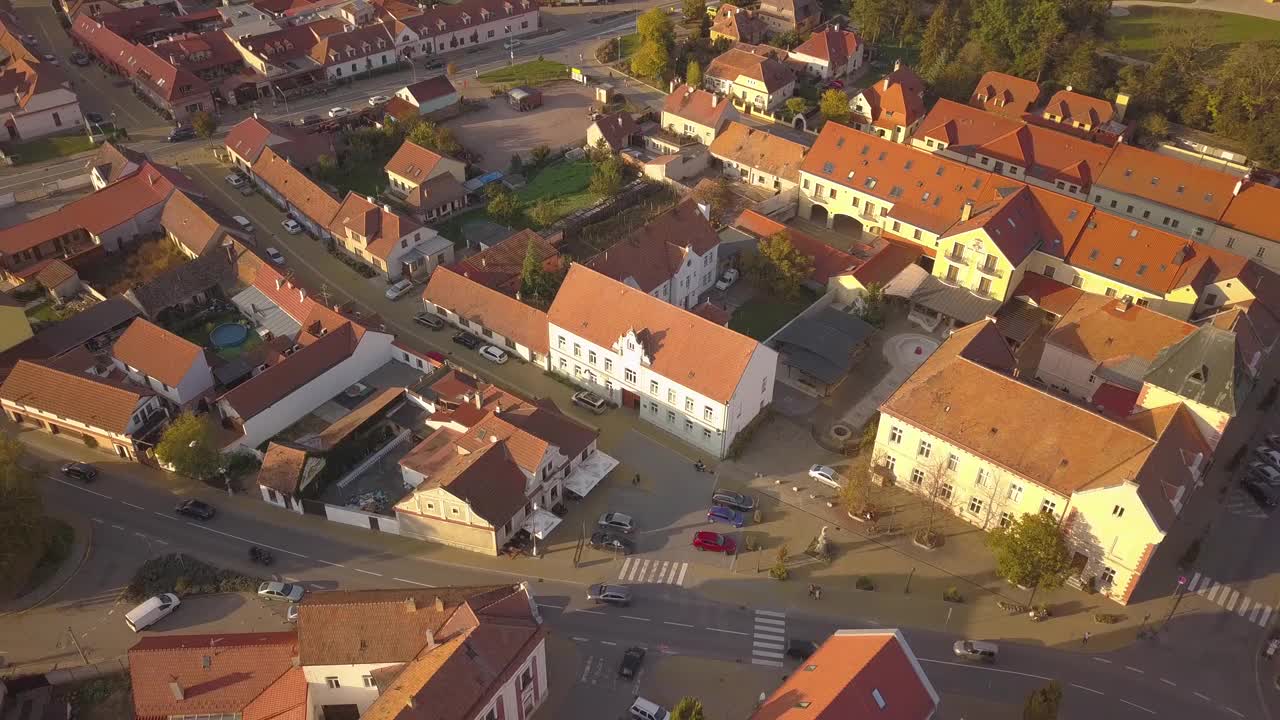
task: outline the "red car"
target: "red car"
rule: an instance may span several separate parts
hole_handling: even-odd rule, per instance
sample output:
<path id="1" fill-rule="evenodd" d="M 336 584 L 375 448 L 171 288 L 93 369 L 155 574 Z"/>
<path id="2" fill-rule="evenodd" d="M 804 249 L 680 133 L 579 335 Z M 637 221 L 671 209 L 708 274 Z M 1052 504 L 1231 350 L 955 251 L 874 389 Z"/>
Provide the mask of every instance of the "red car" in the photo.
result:
<path id="1" fill-rule="evenodd" d="M 423 354 L 425 354 L 427 358 L 436 362 L 443 364 L 446 362 L 446 358 L 444 354 L 436 351 L 427 351 Z"/>
<path id="2" fill-rule="evenodd" d="M 701 550 L 708 551 L 721 552 L 727 554 L 734 554 L 736 550 L 736 542 L 731 538 L 716 532 L 706 531 L 699 531 L 694 533 L 692 541 L 692 545 Z"/>
<path id="3" fill-rule="evenodd" d="M 826 87 L 833 89 L 843 89 L 844 85 L 843 81 L 838 79 L 834 79 L 827 83 Z"/>

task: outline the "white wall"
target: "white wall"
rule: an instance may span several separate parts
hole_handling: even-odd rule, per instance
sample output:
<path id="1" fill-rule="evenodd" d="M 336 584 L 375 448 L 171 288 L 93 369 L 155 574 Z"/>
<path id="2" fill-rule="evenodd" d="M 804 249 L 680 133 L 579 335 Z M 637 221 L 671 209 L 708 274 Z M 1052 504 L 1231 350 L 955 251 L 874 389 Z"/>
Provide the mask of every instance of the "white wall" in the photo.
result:
<path id="1" fill-rule="evenodd" d="M 367 529 L 373 529 L 370 521 L 371 517 L 377 521 L 377 531 L 393 534 L 399 534 L 399 522 L 396 517 L 362 511 L 325 504 L 326 518 L 331 521 L 337 522 Z"/>
<path id="2" fill-rule="evenodd" d="M 36 138 L 51 134 L 80 130 L 83 126 L 83 118 L 76 94 L 64 88 L 57 89 L 39 94 L 32 98 L 23 109 L 15 109 L 12 116 L 17 130 L 21 138 L 26 139 Z M 55 113 L 58 119 L 55 123 Z"/>
<path id="3" fill-rule="evenodd" d="M 488 703 L 484 705 L 473 720 L 484 720 L 492 714 L 507 720 L 515 720 L 520 717 L 529 718 L 545 701 L 548 691 L 545 639 L 542 639 L 525 660 Z M 519 687 L 526 669 L 533 680 L 530 686 L 521 691 Z M 527 711 L 521 714 L 521 703 L 524 703 Z"/>
<path id="4" fill-rule="evenodd" d="M 754 352 L 727 408 L 726 427 L 724 434 L 724 448 L 726 452 L 739 432 L 749 424 L 772 400 L 779 359 L 778 352 L 760 343 Z"/>
<path id="5" fill-rule="evenodd" d="M 397 663 L 370 663 L 351 665 L 311 665 L 303 666 L 304 674 L 308 684 L 308 698 L 313 708 L 329 705 L 355 704 L 362 715 L 377 697 L 378 691 L 376 687 L 364 685 L 364 678 L 374 671 Z M 330 677 L 336 678 L 340 686 L 336 688 L 330 688 L 326 679 Z"/>
<path id="6" fill-rule="evenodd" d="M 1126 485 L 1076 493 L 1072 500 L 1073 513 L 1067 524 L 1067 533 L 1073 549 L 1089 556 L 1089 561 L 1082 574 L 1082 578 L 1098 577 L 1098 590 L 1114 599 L 1123 601 L 1132 583 L 1141 572 L 1143 562 L 1149 546 L 1158 545 L 1165 535 L 1159 530 L 1133 486 Z M 1169 478 L 1170 483 L 1175 484 L 1183 480 L 1186 476 Z M 1104 582 L 1108 570 L 1115 575 L 1111 582 Z"/>
<path id="7" fill-rule="evenodd" d="M 303 514 L 303 509 L 299 502 L 290 501 L 286 506 L 286 500 L 284 495 L 265 486 L 259 485 L 260 494 L 263 501 L 280 508 L 290 510 L 298 514 Z"/>
<path id="8" fill-rule="evenodd" d="M 1200 241 L 1209 241 L 1216 226 L 1215 221 L 1158 203 L 1119 192 L 1095 184 L 1090 191 L 1089 201 L 1098 207 L 1174 234 Z"/>
<path id="9" fill-rule="evenodd" d="M 1065 390 L 1076 398 L 1087 400 L 1091 398 L 1098 385 L 1096 381 L 1090 382 L 1098 363 L 1090 358 L 1073 353 L 1050 343 L 1045 343 L 1040 361 L 1036 370 L 1036 377 L 1055 389 Z"/>
<path id="10" fill-rule="evenodd" d="M 454 326 L 477 335 L 488 344 L 497 346 L 505 350 L 509 354 L 514 354 L 528 362 L 547 370 L 547 358 L 537 353 L 529 348 L 473 321 L 466 320 L 444 306 L 434 304 L 428 300 L 424 300 L 425 304 L 434 309 L 435 313 Z"/>
<path id="11" fill-rule="evenodd" d="M 340 79 L 362 79 L 371 72 L 393 67 L 397 65 L 396 49 L 392 46 L 387 46 L 382 52 L 373 52 L 366 56 L 350 58 L 344 56 L 340 57 L 325 69 L 326 76 L 329 80 Z"/>

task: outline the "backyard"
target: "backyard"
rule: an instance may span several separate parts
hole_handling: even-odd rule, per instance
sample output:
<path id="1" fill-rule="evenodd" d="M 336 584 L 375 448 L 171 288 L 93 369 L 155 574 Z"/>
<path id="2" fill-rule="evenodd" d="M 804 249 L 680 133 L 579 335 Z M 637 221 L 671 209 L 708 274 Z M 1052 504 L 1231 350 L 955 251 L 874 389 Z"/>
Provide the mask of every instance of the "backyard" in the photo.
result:
<path id="1" fill-rule="evenodd" d="M 188 259 L 164 236 L 137 242 L 123 253 L 108 256 L 104 262 L 94 262 L 78 270 L 85 283 L 107 296 L 119 295 L 139 285 L 145 284 L 169 269 L 186 263 Z"/>
<path id="2" fill-rule="evenodd" d="M 568 78 L 568 69 L 566 65 L 554 61 L 540 59 L 520 63 L 481 74 L 479 78 L 482 82 L 504 85 L 538 86 L 547 84 L 554 81 Z"/>
<path id="3" fill-rule="evenodd" d="M 1133 6 L 1125 8 L 1129 14 L 1110 18 L 1106 27 L 1106 34 L 1114 51 L 1123 55 L 1144 60 L 1152 59 L 1160 47 L 1164 31 L 1192 25 L 1201 29 L 1212 44 L 1216 58 L 1220 60 L 1237 46 L 1245 42 L 1273 40 L 1280 37 L 1280 22 L 1238 14 L 1174 7 Z"/>
<path id="4" fill-rule="evenodd" d="M 24 143 L 5 143 L 5 152 L 9 155 L 17 155 L 17 164 L 32 164 L 61 157 L 65 157 L 92 150 L 97 146 L 88 136 L 77 134 L 34 140 Z"/>
<path id="5" fill-rule="evenodd" d="M 231 323 L 246 324 L 239 312 L 234 309 L 201 317 L 192 322 L 186 319 L 171 323 L 170 330 L 187 340 L 202 347 L 211 348 L 222 358 L 229 360 L 254 349 L 262 344 L 263 340 L 257 333 L 250 329 L 244 342 L 237 347 L 213 348 L 209 334 L 218 326 Z"/>
<path id="6" fill-rule="evenodd" d="M 544 167 L 531 176 L 526 184 L 514 192 L 523 210 L 510 224 L 515 229 L 536 228 L 540 225 L 529 217 L 529 210 L 539 201 L 545 199 L 550 203 L 552 210 L 548 217 L 550 222 L 554 222 L 576 211 L 593 205 L 598 199 L 596 195 L 588 190 L 593 166 L 587 161 L 562 161 L 554 162 Z M 484 222 L 497 222 L 488 215 L 484 208 L 457 215 L 435 227 L 439 233 L 457 244 L 464 238 L 463 228 L 470 224 Z"/>
<path id="7" fill-rule="evenodd" d="M 729 322 L 730 328 L 760 341 L 764 341 L 815 301 L 816 297 L 811 291 L 802 290 L 801 298 L 793 300 L 784 300 L 768 294 L 759 294 L 753 297 L 735 310 Z"/>

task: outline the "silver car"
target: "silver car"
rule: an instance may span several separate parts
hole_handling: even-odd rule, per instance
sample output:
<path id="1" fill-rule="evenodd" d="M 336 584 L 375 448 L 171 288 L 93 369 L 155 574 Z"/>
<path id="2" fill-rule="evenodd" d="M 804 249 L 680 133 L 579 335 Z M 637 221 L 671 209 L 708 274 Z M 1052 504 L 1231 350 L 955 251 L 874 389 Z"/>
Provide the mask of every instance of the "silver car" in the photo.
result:
<path id="1" fill-rule="evenodd" d="M 968 640 L 954 642 L 953 649 L 955 656 L 961 659 L 992 663 L 994 663 L 998 655 L 998 646 L 994 643 L 986 641 Z"/>
<path id="2" fill-rule="evenodd" d="M 282 600 L 293 602 L 297 602 L 303 597 L 305 590 L 302 586 L 290 583 L 276 582 L 264 582 L 260 584 L 257 592 L 258 596 L 265 599 Z"/>
<path id="3" fill-rule="evenodd" d="M 608 530 L 612 530 L 630 534 L 634 529 L 633 520 L 630 516 L 622 513 L 614 512 L 607 512 L 600 517 L 598 521 L 599 527 Z"/>
<path id="4" fill-rule="evenodd" d="M 595 584 L 588 587 L 587 599 L 597 603 L 604 603 L 625 606 L 629 605 L 631 601 L 631 592 L 627 586 L 606 584 Z"/>
<path id="5" fill-rule="evenodd" d="M 840 485 L 838 473 L 833 468 L 822 465 L 813 465 L 808 472 L 809 477 L 816 480 L 821 483 L 829 486 L 838 488 Z"/>

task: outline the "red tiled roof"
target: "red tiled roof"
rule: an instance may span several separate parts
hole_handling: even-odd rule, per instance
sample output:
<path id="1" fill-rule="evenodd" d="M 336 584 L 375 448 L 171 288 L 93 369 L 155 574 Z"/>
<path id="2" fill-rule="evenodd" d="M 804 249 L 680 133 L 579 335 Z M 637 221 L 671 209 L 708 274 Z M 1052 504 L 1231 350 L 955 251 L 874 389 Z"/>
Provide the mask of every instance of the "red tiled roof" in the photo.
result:
<path id="1" fill-rule="evenodd" d="M 119 434 L 125 433 L 140 402 L 154 393 L 143 388 L 31 361 L 19 360 L 0 387 L 0 399 L 27 406 L 96 428 Z"/>
<path id="2" fill-rule="evenodd" d="M 1221 217 L 1231 201 L 1237 178 L 1210 168 L 1189 163 L 1179 158 L 1164 155 L 1121 143 L 1115 150 L 1096 183 L 1108 189 L 1146 199 L 1215 221 Z"/>
<path id="3" fill-rule="evenodd" d="M 1054 94 L 1045 106 L 1044 111 L 1063 118 L 1061 122 L 1068 124 L 1076 122 L 1096 128 L 1110 121 L 1114 115 L 1114 109 L 1111 102 L 1065 89 Z"/>
<path id="4" fill-rule="evenodd" d="M 177 387 L 197 362 L 204 359 L 204 349 L 140 317 L 135 319 L 115 343 L 112 349 L 113 357 L 144 374 L 172 387 Z"/>
<path id="5" fill-rule="evenodd" d="M 261 463 L 256 479 L 257 484 L 273 489 L 280 493 L 292 496 L 298 492 L 302 478 L 302 474 L 308 458 L 306 450 L 292 446 L 271 442 L 268 446 Z"/>
<path id="6" fill-rule="evenodd" d="M 923 252 L 919 246 L 902 242 L 889 241 L 869 259 L 853 270 L 851 274 L 864 288 L 874 284 L 883 286 L 920 258 Z"/>
<path id="7" fill-rule="evenodd" d="M 422 295 L 424 300 L 444 307 L 464 318 L 477 323 L 544 356 L 548 351 L 547 314 L 445 267 L 435 270 Z"/>
<path id="8" fill-rule="evenodd" d="M 1010 297 L 1013 298 L 1024 298 L 1036 306 L 1059 317 L 1063 316 L 1085 293 L 1081 290 L 1034 272 L 1026 272 Z"/>
<path id="9" fill-rule="evenodd" d="M 681 85 L 664 99 L 663 112 L 672 114 L 695 124 L 719 130 L 732 103 L 727 99 L 721 99 L 716 95 L 704 90 L 691 88 L 687 85 Z M 677 132 L 683 129 L 677 127 Z"/>
<path id="10" fill-rule="evenodd" d="M 335 237 L 347 239 L 349 229 L 363 238 L 368 253 L 388 261 L 403 237 L 422 229 L 421 225 L 411 218 L 391 209 L 389 205 L 380 206 L 372 203 L 368 198 L 350 191 L 327 225 Z"/>
<path id="11" fill-rule="evenodd" d="M 1249 180 L 1242 180 L 1237 184 L 1241 189 L 1230 200 L 1220 220 L 1219 225 L 1273 241 L 1280 241 L 1280 223 L 1275 220 L 1280 209 L 1280 189 Z"/>
<path id="12" fill-rule="evenodd" d="M 860 264 L 858 259 L 807 234 L 790 228 L 752 210 L 744 210 L 734 222 L 734 226 L 759 238 L 765 238 L 780 233 L 784 233 L 798 251 L 813 258 L 814 262 L 809 279 L 824 286 L 832 276 L 844 274 L 855 268 Z"/>
<path id="13" fill-rule="evenodd" d="M 419 105 L 458 92 L 445 73 L 407 85 L 404 89 Z"/>
<path id="14" fill-rule="evenodd" d="M 116 34 L 104 25 L 83 13 L 76 17 L 72 29 L 72 35 L 90 48 L 93 52 L 126 72 L 134 80 L 147 86 L 152 92 L 174 105 L 186 98 L 208 93 L 209 88 L 206 82 L 188 70 L 174 65 L 145 45 L 135 45 Z"/>
<path id="15" fill-rule="evenodd" d="M 731 161 L 794 183 L 798 182 L 798 172 L 808 149 L 805 145 L 766 131 L 733 121 L 711 143 L 709 151 L 714 157 Z"/>
<path id="16" fill-rule="evenodd" d="M 970 100 L 971 105 L 999 114 L 1017 118 L 1030 109 L 1038 99 L 1040 92 L 1037 82 L 995 71 L 988 71 L 982 77 L 976 86 Z"/>
<path id="17" fill-rule="evenodd" d="M 639 127 L 630 114 L 625 109 L 599 117 L 592 123 L 612 150 L 619 152 L 627 147 L 634 136 L 639 133 Z"/>
<path id="18" fill-rule="evenodd" d="M 732 399 L 748 364 L 761 345 L 754 339 L 713 323 L 582 265 L 574 264 L 570 269 L 548 313 L 550 323 L 605 348 L 611 347 L 630 331 L 635 332 L 651 361 L 649 367 L 653 372 L 716 401 L 726 404 Z"/>
<path id="19" fill-rule="evenodd" d="M 420 14 L 401 18 L 402 22 L 416 31 L 430 36 L 443 35 L 451 31 L 459 32 L 475 24 L 507 18 L 515 18 L 528 13 L 535 13 L 539 11 L 539 3 L 535 0 L 463 0 L 455 4 L 439 3 L 431 6 Z M 465 20 L 463 16 L 469 16 L 469 22 Z"/>
<path id="20" fill-rule="evenodd" d="M 861 42 L 856 33 L 846 30 L 828 28 L 813 33 L 805 42 L 790 52 L 794 54 L 801 54 L 827 61 L 832 66 L 844 66 L 850 58 L 861 52 Z"/>
<path id="21" fill-rule="evenodd" d="M 303 347 L 277 364 L 270 367 L 224 394 L 220 399 L 228 404 L 242 420 L 249 420 L 287 397 L 324 373 L 349 358 L 355 350 L 358 343 L 351 324 L 346 323 Z"/>
<path id="22" fill-rule="evenodd" d="M 1137 358 L 1150 363 L 1160 351 L 1182 339 L 1195 330 L 1195 326 L 1177 319 L 1137 305 L 1127 305 L 1116 299 L 1098 295 L 1086 294 L 1079 298 L 1059 320 L 1045 338 L 1045 342 L 1100 363 L 1122 358 Z"/>
<path id="23" fill-rule="evenodd" d="M 755 46 L 740 45 L 732 48 L 714 59 L 705 71 L 705 75 L 722 79 L 731 83 L 736 82 L 739 76 L 745 76 L 762 83 L 767 92 L 774 93 L 795 79 L 793 71 L 783 62 L 766 53 L 764 49 L 754 52 Z"/>
<path id="24" fill-rule="evenodd" d="M 1185 283 L 1187 270 L 1202 263 L 1201 253 L 1210 250 L 1184 238 L 1105 212 L 1095 212 L 1067 257 L 1067 262 L 1074 267 L 1107 277 L 1160 296 Z"/>
<path id="25" fill-rule="evenodd" d="M 387 172 L 395 174 L 414 182 L 419 183 L 424 182 L 431 174 L 437 164 L 443 159 L 441 155 L 433 151 L 406 140 L 387 163 L 384 168 Z"/>
<path id="26" fill-rule="evenodd" d="M 878 127 L 892 128 L 896 126 L 909 126 L 925 115 L 924 97 L 924 83 L 909 67 L 900 67 L 860 92 L 870 111 L 868 120 Z"/>
<path id="27" fill-rule="evenodd" d="M 509 295 L 513 295 L 519 290 L 524 261 L 532 243 L 537 261 L 544 270 L 553 271 L 560 266 L 560 256 L 555 246 L 536 231 L 526 229 L 515 233 L 483 251 L 451 265 L 450 269 L 476 282 Z"/>
<path id="28" fill-rule="evenodd" d="M 47 289 L 55 289 L 66 281 L 78 278 L 78 273 L 68 264 L 60 260 L 54 259 L 33 276 L 33 279 Z"/>
<path id="29" fill-rule="evenodd" d="M 664 212 L 603 252 L 588 260 L 586 264 L 594 270 L 622 282 L 631 279 L 645 293 L 651 292 L 672 278 L 683 264 L 689 252 L 701 257 L 719 244 L 720 238 L 693 199 L 686 199 L 674 207 Z"/>
<path id="30" fill-rule="evenodd" d="M 701 303 L 690 310 L 694 314 L 718 325 L 727 326 L 731 318 L 731 312 L 709 300 L 706 300 Z"/>
<path id="31" fill-rule="evenodd" d="M 269 147 L 262 150 L 258 160 L 252 166 L 253 173 L 318 225 L 327 226 L 338 212 L 339 202 L 325 190 Z"/>

